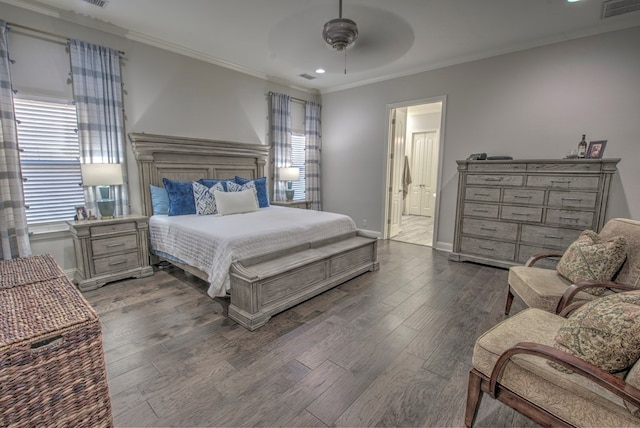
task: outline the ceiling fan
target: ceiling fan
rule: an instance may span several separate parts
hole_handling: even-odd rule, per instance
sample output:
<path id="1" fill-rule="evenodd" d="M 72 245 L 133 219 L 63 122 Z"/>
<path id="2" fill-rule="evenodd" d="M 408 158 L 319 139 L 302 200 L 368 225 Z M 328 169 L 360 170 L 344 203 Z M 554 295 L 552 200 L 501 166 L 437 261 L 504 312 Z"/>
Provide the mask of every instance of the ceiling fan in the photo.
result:
<path id="1" fill-rule="evenodd" d="M 339 18 L 332 19 L 324 24 L 322 35 L 325 42 L 331 46 L 335 50 L 340 52 L 344 50 L 345 56 L 345 63 L 344 74 L 347 74 L 346 61 L 346 52 L 347 48 L 353 45 L 357 39 L 359 34 L 357 24 L 352 20 L 342 17 L 342 0 L 339 0 Z"/>

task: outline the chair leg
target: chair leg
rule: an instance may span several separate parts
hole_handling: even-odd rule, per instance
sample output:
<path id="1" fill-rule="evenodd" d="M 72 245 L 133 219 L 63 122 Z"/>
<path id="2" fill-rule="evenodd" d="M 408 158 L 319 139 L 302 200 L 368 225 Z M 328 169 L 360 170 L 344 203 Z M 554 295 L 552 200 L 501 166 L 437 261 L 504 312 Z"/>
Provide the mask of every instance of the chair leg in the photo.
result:
<path id="1" fill-rule="evenodd" d="M 481 401 L 483 394 L 481 387 L 481 374 L 474 369 L 472 369 L 469 373 L 467 397 L 465 416 L 465 427 L 471 428 L 475 420 Z"/>
<path id="2" fill-rule="evenodd" d="M 514 297 L 514 296 L 510 287 L 509 285 L 508 287 L 508 291 L 505 308 L 505 315 L 509 315 Z"/>

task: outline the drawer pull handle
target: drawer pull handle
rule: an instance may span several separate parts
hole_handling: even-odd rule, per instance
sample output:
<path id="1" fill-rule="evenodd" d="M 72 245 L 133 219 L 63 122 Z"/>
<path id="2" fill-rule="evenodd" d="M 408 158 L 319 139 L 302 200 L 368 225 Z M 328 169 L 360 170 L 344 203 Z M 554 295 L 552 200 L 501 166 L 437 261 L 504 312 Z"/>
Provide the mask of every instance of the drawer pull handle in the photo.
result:
<path id="1" fill-rule="evenodd" d="M 495 249 L 491 247 L 489 247 L 479 246 L 479 248 L 484 250 L 495 251 Z"/>
<path id="2" fill-rule="evenodd" d="M 491 195 L 488 193 L 475 193 L 474 196 L 480 196 L 487 197 Z"/>
<path id="3" fill-rule="evenodd" d="M 552 183 L 557 183 L 566 184 L 570 184 L 571 182 L 571 180 L 565 180 L 567 179 L 561 180 L 553 180 L 553 179 L 549 181 Z"/>
<path id="4" fill-rule="evenodd" d="M 126 244 L 123 242 L 119 242 L 121 243 L 115 243 L 107 244 L 106 246 L 107 248 L 111 248 L 116 247 L 123 246 Z"/>
<path id="5" fill-rule="evenodd" d="M 531 215 L 528 213 L 521 213 L 515 212 L 511 214 L 514 216 L 525 216 L 527 217 Z"/>
<path id="6" fill-rule="evenodd" d="M 490 211 L 487 209 L 472 209 L 473 212 L 482 212 L 486 213 Z"/>
<path id="7" fill-rule="evenodd" d="M 562 220 L 574 221 L 578 221 L 580 219 L 573 217 L 566 217 L 560 216 L 559 219 Z"/>
<path id="8" fill-rule="evenodd" d="M 39 350 L 57 346 L 63 343 L 64 341 L 63 337 L 59 335 L 60 336 L 56 336 L 33 343 L 29 346 L 31 350 Z"/>
<path id="9" fill-rule="evenodd" d="M 553 239 L 563 239 L 562 236 L 548 235 L 544 235 L 544 238 Z"/>
<path id="10" fill-rule="evenodd" d="M 502 181 L 503 179 L 503 177 L 493 178 L 495 177 L 489 177 L 485 178 L 485 181 L 490 182 L 495 182 Z"/>
<path id="11" fill-rule="evenodd" d="M 514 198 L 519 199 L 531 199 L 532 196 L 518 195 L 514 195 Z"/>
<path id="12" fill-rule="evenodd" d="M 562 200 L 565 201 L 577 201 L 579 202 L 583 200 L 581 198 L 569 197 L 563 197 Z"/>
<path id="13" fill-rule="evenodd" d="M 126 263 L 126 260 L 119 260 L 121 261 L 117 261 L 111 262 L 110 261 L 109 266 L 113 266 L 122 264 Z"/>
<path id="14" fill-rule="evenodd" d="M 490 231 L 494 232 L 497 231 L 497 228 L 484 227 L 480 227 L 481 230 Z"/>

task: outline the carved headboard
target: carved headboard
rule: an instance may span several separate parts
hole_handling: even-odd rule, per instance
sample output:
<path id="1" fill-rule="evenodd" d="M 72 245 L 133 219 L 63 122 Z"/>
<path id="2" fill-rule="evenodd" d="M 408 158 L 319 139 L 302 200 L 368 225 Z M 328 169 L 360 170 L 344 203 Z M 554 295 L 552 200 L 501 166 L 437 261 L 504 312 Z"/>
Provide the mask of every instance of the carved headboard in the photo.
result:
<path id="1" fill-rule="evenodd" d="M 265 166 L 269 153 L 269 146 L 180 137 L 157 135 L 142 133 L 129 133 L 129 137 L 138 167 L 143 214 L 149 216 L 153 214 L 149 184 L 163 187 L 162 178 L 184 181 L 195 181 L 201 178 L 226 179 L 232 179 L 236 176 L 248 178 L 258 178 L 265 175 Z"/>

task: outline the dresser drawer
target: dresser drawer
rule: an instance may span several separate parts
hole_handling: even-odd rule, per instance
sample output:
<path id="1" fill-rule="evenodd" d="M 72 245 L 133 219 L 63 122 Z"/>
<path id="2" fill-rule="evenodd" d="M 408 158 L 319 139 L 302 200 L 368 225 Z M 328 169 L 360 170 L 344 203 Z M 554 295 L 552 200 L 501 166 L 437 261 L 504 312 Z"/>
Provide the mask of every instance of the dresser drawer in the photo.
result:
<path id="1" fill-rule="evenodd" d="M 461 252 L 482 255 L 493 259 L 506 260 L 514 260 L 515 254 L 515 244 L 495 241 L 491 240 L 463 237 L 461 239 Z"/>
<path id="2" fill-rule="evenodd" d="M 524 264 L 533 256 L 537 254 L 544 253 L 548 253 L 555 252 L 548 249 L 539 247 L 524 245 L 519 245 L 519 252 L 517 260 L 519 263 Z M 557 264 L 560 259 L 558 258 L 544 258 L 544 259 L 537 260 L 533 267 L 539 267 L 551 269 L 555 269 Z M 562 253 L 559 250 L 558 253 Z"/>
<path id="3" fill-rule="evenodd" d="M 98 275 L 114 273 L 136 268 L 141 266 L 140 265 L 136 251 L 131 253 L 126 253 L 95 259 L 94 262 L 95 274 Z"/>
<path id="4" fill-rule="evenodd" d="M 547 209 L 547 213 L 545 223 L 548 224 L 554 224 L 584 228 L 592 228 L 593 224 L 594 212 L 553 209 Z"/>
<path id="5" fill-rule="evenodd" d="M 548 206 L 563 208 L 580 208 L 591 209 L 596 207 L 597 193 L 585 192 L 569 192 L 552 190 L 554 191 L 549 191 Z"/>
<path id="6" fill-rule="evenodd" d="M 134 233 L 137 229 L 135 222 L 121 222 L 119 223 L 110 224 L 106 225 L 92 226 L 90 229 L 90 233 L 92 237 L 97 237 L 106 235 L 110 235 L 114 233 L 130 232 Z"/>
<path id="7" fill-rule="evenodd" d="M 495 202 L 499 202 L 500 198 L 500 188 L 471 187 L 466 189 L 465 198 L 466 200 L 481 201 Z"/>
<path id="8" fill-rule="evenodd" d="M 484 236 L 502 239 L 512 240 L 516 240 L 517 236 L 518 225 L 514 223 L 507 223 L 503 222 L 477 219 L 467 218 L 463 218 L 462 233 L 466 235 L 473 235 Z"/>
<path id="9" fill-rule="evenodd" d="M 544 190 L 518 189 L 504 189 L 503 202 L 505 203 L 526 204 L 537 205 L 542 205 L 544 200 Z"/>
<path id="10" fill-rule="evenodd" d="M 564 176 L 560 175 L 556 176 L 543 176 L 527 176 L 527 187 L 545 187 L 574 190 L 575 189 L 580 189 L 597 190 L 599 183 L 599 177 L 595 176 Z"/>
<path id="11" fill-rule="evenodd" d="M 96 239 L 91 241 L 92 250 L 94 257 L 98 257 L 104 255 L 134 251 L 137 249 L 137 234 L 131 234 L 129 235 L 123 235 L 110 238 Z"/>
<path id="12" fill-rule="evenodd" d="M 573 229 L 567 229 L 529 225 L 522 225 L 521 234 L 521 241 L 525 243 L 534 244 L 538 244 L 544 247 L 554 247 L 564 249 L 577 239 L 581 232 L 581 230 Z"/>
<path id="13" fill-rule="evenodd" d="M 598 163 L 538 163 L 536 164 L 529 164 L 527 167 L 527 171 L 544 172 L 555 172 L 559 171 L 564 172 L 592 172 L 599 173 L 601 169 L 601 165 Z"/>
<path id="14" fill-rule="evenodd" d="M 501 212 L 500 218 L 506 220 L 510 220 L 530 222 L 541 222 L 542 218 L 542 208 L 516 206 L 504 205 Z"/>
<path id="15" fill-rule="evenodd" d="M 481 217 L 492 218 L 498 218 L 498 205 L 482 204 L 468 203 L 464 203 L 464 215 Z"/>
<path id="16" fill-rule="evenodd" d="M 517 163 L 499 162 L 487 162 L 483 161 L 481 162 L 473 163 L 469 163 L 468 168 L 469 171 L 490 171 L 509 172 L 526 171 L 526 164 Z"/>
<path id="17" fill-rule="evenodd" d="M 482 174 L 468 174 L 466 185 L 478 185 L 503 186 L 521 186 L 524 182 L 524 176 L 520 175 L 502 175 L 494 174 L 496 175 Z"/>

